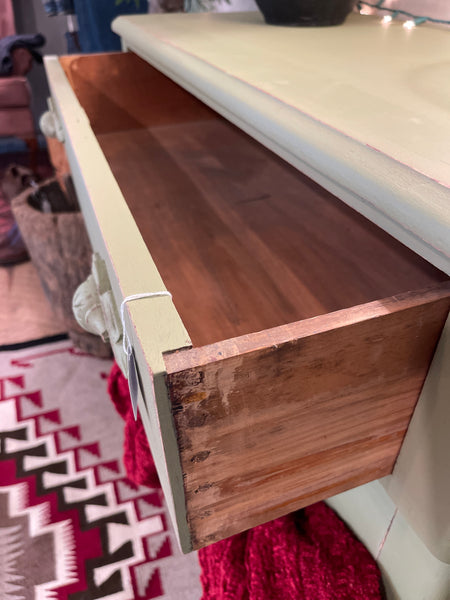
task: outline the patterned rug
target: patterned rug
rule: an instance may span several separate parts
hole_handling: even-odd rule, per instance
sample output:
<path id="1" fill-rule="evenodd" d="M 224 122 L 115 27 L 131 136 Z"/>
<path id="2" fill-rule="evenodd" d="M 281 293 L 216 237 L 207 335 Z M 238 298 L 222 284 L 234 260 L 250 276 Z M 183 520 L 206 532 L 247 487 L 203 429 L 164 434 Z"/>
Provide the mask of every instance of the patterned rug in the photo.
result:
<path id="1" fill-rule="evenodd" d="M 177 546 L 160 490 L 134 486 L 125 476 L 121 461 L 123 438 L 123 423 L 111 404 L 107 394 L 107 378 L 112 362 L 79 354 L 67 340 L 0 353 L 0 600 L 41 600 L 48 599 L 88 600 L 102 598 L 114 600 L 197 600 L 201 597 L 200 572 L 197 554 L 182 555 Z"/>

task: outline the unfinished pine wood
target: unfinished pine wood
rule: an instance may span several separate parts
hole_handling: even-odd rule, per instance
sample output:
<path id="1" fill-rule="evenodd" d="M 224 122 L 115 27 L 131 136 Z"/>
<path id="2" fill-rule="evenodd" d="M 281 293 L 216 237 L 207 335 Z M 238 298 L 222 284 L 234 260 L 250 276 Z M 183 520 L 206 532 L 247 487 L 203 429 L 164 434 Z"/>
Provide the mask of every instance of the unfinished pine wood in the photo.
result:
<path id="1" fill-rule="evenodd" d="M 446 283 L 434 289 L 402 295 L 205 347 L 166 355 L 167 383 L 172 403 L 184 476 L 188 520 L 194 547 L 198 548 L 330 496 L 391 473 L 450 305 L 450 285 Z"/>
<path id="2" fill-rule="evenodd" d="M 445 280 L 446 276 L 234 127 L 218 118 L 212 120 L 101 134 L 98 139 L 143 237 L 195 346 L 261 330 L 426 286 Z"/>
<path id="3" fill-rule="evenodd" d="M 70 168 L 64 146 L 65 145 L 55 138 L 46 137 L 46 142 L 48 151 L 55 175 L 63 189 L 65 189 L 65 179 L 68 174 L 70 174 Z"/>

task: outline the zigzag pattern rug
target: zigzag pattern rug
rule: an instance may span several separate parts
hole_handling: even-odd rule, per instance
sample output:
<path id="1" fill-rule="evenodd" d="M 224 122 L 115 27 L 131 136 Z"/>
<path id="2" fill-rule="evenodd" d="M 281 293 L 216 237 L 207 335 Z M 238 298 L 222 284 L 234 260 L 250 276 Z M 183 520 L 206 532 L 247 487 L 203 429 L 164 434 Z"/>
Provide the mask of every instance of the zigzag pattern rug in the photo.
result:
<path id="1" fill-rule="evenodd" d="M 160 490 L 134 486 L 125 476 L 121 461 L 123 437 L 123 423 L 107 397 L 106 382 L 111 362 L 77 353 L 70 342 L 64 341 L 13 351 L 0 351 L 0 600 L 91 600 L 101 598 L 113 600 L 197 600 L 201 597 L 200 570 L 196 553 L 184 557 L 178 549 Z"/>

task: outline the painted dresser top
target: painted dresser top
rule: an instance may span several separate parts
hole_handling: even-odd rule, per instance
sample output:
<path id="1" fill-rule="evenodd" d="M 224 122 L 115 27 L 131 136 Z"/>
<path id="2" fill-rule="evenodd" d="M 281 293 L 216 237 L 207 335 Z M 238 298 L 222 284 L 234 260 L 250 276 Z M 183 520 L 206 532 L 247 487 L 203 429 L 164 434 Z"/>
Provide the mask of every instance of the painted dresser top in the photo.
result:
<path id="1" fill-rule="evenodd" d="M 118 17 L 112 27 L 122 38 L 125 47 L 135 52 L 248 133 L 437 266 L 450 274 L 450 35 L 448 30 L 423 25 L 408 31 L 397 22 L 382 26 L 379 18 L 351 14 L 343 26 L 326 28 L 296 28 L 267 26 L 259 13 L 210 13 L 206 14 L 171 14 Z"/>

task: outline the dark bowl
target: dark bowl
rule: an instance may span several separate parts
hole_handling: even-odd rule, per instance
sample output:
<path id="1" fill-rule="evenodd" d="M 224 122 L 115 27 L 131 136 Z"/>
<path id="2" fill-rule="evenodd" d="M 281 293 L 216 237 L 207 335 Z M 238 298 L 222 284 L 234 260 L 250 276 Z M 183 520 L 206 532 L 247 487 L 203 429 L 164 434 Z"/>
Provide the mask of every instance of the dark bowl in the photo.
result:
<path id="1" fill-rule="evenodd" d="M 342 24 L 353 8 L 356 0 L 255 0 L 258 6 L 268 24 L 280 25 L 312 27 L 321 26 L 332 26 Z"/>

